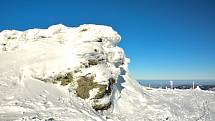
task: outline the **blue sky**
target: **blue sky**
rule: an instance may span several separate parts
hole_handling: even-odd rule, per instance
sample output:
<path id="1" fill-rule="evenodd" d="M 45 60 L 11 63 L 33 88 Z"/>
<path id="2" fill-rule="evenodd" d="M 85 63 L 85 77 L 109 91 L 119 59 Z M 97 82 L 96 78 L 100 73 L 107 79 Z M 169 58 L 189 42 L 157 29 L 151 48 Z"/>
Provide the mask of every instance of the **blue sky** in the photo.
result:
<path id="1" fill-rule="evenodd" d="M 89 23 L 110 25 L 121 34 L 122 39 L 120 46 L 124 48 L 127 55 L 131 60 L 129 67 L 133 77 L 137 79 L 215 79 L 215 0 L 58 0 L 60 1 L 52 0 L 0 0 L 0 30 L 9 29 L 25 30 L 31 28 L 46 28 L 51 25 L 60 23 L 69 26 L 79 26 L 80 24 Z"/>

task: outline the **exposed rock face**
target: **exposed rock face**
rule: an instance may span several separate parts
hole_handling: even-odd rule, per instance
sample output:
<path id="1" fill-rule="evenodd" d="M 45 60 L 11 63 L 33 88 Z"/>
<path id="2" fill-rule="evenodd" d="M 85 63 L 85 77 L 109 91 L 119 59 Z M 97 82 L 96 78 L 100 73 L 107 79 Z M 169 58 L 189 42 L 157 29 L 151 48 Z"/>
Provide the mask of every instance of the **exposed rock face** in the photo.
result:
<path id="1" fill-rule="evenodd" d="M 31 57 L 33 63 L 24 68 L 28 73 L 32 77 L 43 81 L 61 85 L 69 89 L 70 92 L 85 100 L 90 103 L 95 110 L 102 110 L 107 109 L 111 107 L 113 88 L 116 84 L 119 76 L 124 75 L 124 65 L 128 63 L 127 59 L 125 58 L 124 51 L 120 48 L 117 45 L 121 38 L 117 32 L 116 32 L 110 27 L 99 25 L 81 25 L 80 27 L 74 28 L 67 27 L 63 25 L 55 25 L 45 29 L 31 29 L 23 32 L 19 31 L 11 30 L 6 30 L 0 33 L 0 52 L 2 53 L 10 51 L 21 51 L 23 48 L 28 50 L 35 54 L 35 58 L 34 61 Z M 34 48 L 40 48 L 40 52 L 34 50 Z M 52 58 L 52 62 L 46 60 Z"/>

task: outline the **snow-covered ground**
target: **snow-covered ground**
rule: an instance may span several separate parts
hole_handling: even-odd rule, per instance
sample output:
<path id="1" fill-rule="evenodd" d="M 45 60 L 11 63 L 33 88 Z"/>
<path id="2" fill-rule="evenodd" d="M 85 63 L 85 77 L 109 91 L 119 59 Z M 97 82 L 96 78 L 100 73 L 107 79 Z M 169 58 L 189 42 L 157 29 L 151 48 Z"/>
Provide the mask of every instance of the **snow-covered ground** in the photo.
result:
<path id="1" fill-rule="evenodd" d="M 22 32 L 13 30 L 5 30 L 0 33 L 0 117 L 0 121 L 9 121 L 13 120 L 20 121 L 37 121 L 41 120 L 46 121 L 105 121 L 181 121 L 215 121 L 215 92 L 211 91 L 204 91 L 196 89 L 184 90 L 175 90 L 151 89 L 140 86 L 137 81 L 132 79 L 127 68 L 129 60 L 125 55 L 122 49 L 117 45 L 121 38 L 111 27 L 96 25 L 83 25 L 79 27 L 73 28 L 60 25 L 55 25 L 45 29 L 33 29 Z M 96 89 L 91 90 L 89 99 L 82 99 L 76 96 L 73 89 L 78 84 L 73 84 L 64 86 L 47 82 L 41 80 L 50 78 L 61 73 L 65 73 L 77 70 L 74 79 L 87 74 L 96 74 L 96 82 L 100 84 L 107 84 L 110 77 L 118 81 L 113 85 L 111 85 L 111 95 L 107 96 L 99 100 L 101 104 L 111 101 L 111 108 L 104 111 L 95 111 L 92 107 L 92 100 L 98 90 Z M 101 61 L 97 64 L 93 64 L 93 66 L 83 67 L 83 63 L 95 57 Z"/>

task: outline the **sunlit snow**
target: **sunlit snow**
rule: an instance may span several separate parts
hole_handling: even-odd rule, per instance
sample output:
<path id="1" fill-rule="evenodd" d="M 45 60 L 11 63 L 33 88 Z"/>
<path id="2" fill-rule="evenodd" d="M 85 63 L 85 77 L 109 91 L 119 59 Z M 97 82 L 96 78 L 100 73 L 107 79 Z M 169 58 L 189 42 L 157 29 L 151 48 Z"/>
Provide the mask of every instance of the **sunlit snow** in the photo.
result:
<path id="1" fill-rule="evenodd" d="M 129 60 L 125 55 L 123 49 L 117 46 L 121 39 L 120 35 L 110 27 L 101 25 L 82 25 L 79 27 L 67 27 L 63 25 L 54 25 L 46 29 L 32 29 L 24 31 L 8 30 L 0 32 L 0 121 L 6 121 L 14 120 L 19 121 L 37 121 L 41 120 L 72 121 L 127 121 L 211 121 L 215 121 L 215 92 L 211 91 L 203 91 L 199 89 L 180 90 L 166 89 L 151 89 L 140 86 L 136 80 L 133 80 L 129 74 L 128 67 Z M 76 76 L 81 76 L 85 74 L 92 73 L 97 74 L 96 79 L 99 84 L 106 84 L 108 78 L 112 77 L 118 79 L 112 90 L 111 98 L 105 97 L 100 103 L 106 103 L 110 99 L 112 103 L 111 109 L 96 112 L 90 105 L 89 100 L 84 100 L 74 95 L 72 91 L 68 91 L 72 87 L 49 83 L 39 80 L 51 77 L 60 73 L 65 73 L 74 70 L 78 70 L 83 62 L 91 58 L 91 54 L 95 54 L 99 58 L 107 60 L 97 65 L 81 70 L 81 73 L 77 73 Z M 94 89 L 89 91 L 92 98 L 98 90 Z"/>

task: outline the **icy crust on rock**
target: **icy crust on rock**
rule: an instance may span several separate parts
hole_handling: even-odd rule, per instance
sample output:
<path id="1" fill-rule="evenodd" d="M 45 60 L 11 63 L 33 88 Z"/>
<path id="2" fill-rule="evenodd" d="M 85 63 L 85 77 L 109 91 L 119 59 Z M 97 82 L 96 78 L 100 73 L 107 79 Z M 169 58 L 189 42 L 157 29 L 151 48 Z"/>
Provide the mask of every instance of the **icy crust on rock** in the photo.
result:
<path id="1" fill-rule="evenodd" d="M 23 87 L 26 83 L 22 81 L 27 77 L 56 84 L 60 84 L 68 88 L 70 92 L 75 94 L 88 102 L 97 110 L 103 110 L 103 107 L 109 107 L 104 109 L 106 110 L 112 106 L 112 90 L 123 70 L 125 71 L 123 66 L 128 62 L 123 50 L 119 47 L 117 45 L 121 38 L 119 34 L 110 27 L 101 25 L 95 25 L 89 24 L 87 25 L 82 25 L 76 28 L 67 27 L 63 25 L 54 25 L 46 29 L 31 29 L 23 32 L 14 30 L 5 30 L 0 33 L 0 38 L 1 58 L 7 58 L 7 61 L 2 61 L 3 66 L 0 67 L 1 71 L 9 67 L 16 67 L 16 69 L 19 73 L 20 83 Z"/>
<path id="2" fill-rule="evenodd" d="M 101 25 L 94 25 L 90 24 L 86 25 L 82 25 L 79 27 L 75 28 L 69 27 L 59 24 L 60 25 L 55 25 L 51 26 L 47 29 L 30 29 L 23 32 L 22 31 L 12 30 L 5 30 L 0 33 L 0 43 L 1 51 L 12 51 L 22 47 L 25 44 L 30 42 L 34 42 L 40 40 L 48 39 L 52 39 L 52 41 L 56 41 L 60 43 L 63 43 L 68 42 L 73 43 L 77 41 L 82 42 L 94 42 L 99 41 L 99 38 L 103 39 L 103 46 L 107 47 L 114 46 L 120 41 L 121 36 L 110 27 L 105 26 Z"/>
<path id="3" fill-rule="evenodd" d="M 52 26 L 47 29 L 32 29 L 24 31 L 9 30 L 5 30 L 0 33 L 0 120 L 33 121 L 47 121 L 51 120 L 62 121 L 137 121 L 200 121 L 215 121 L 215 110 L 214 106 L 215 94 L 213 91 L 191 90 L 170 90 L 150 89 L 140 86 L 135 79 L 134 81 L 129 74 L 128 67 L 129 60 L 125 55 L 123 49 L 117 46 L 121 38 L 119 34 L 110 27 L 99 25 L 86 24 L 79 27 L 67 27 L 61 24 Z"/>
<path id="4" fill-rule="evenodd" d="M 120 40 L 121 37 L 110 27 L 99 25 L 82 25 L 76 28 L 67 27 L 63 25 L 54 25 L 46 29 L 31 29 L 23 32 L 14 30 L 5 30 L 0 33 L 0 44 L 2 56 L 7 54 L 5 52 L 17 53 L 26 50 L 33 52 L 31 55 L 28 55 L 27 59 L 32 59 L 32 65 L 26 64 L 33 72 L 32 74 L 38 77 L 40 76 L 45 77 L 54 76 L 51 74 L 57 74 L 62 71 L 69 69 L 80 71 L 79 69 L 83 66 L 87 66 L 81 71 L 80 75 L 84 75 L 93 71 L 96 71 L 96 73 L 100 73 L 102 74 L 97 74 L 96 79 L 99 83 L 105 83 L 106 78 L 113 76 L 115 79 L 119 74 L 119 70 L 113 68 L 119 68 L 125 60 L 124 53 L 122 49 L 116 46 L 116 45 Z M 94 64 L 90 65 L 89 61 L 94 61 Z M 111 70 L 116 72 L 107 73 L 105 72 L 110 72 Z"/>

